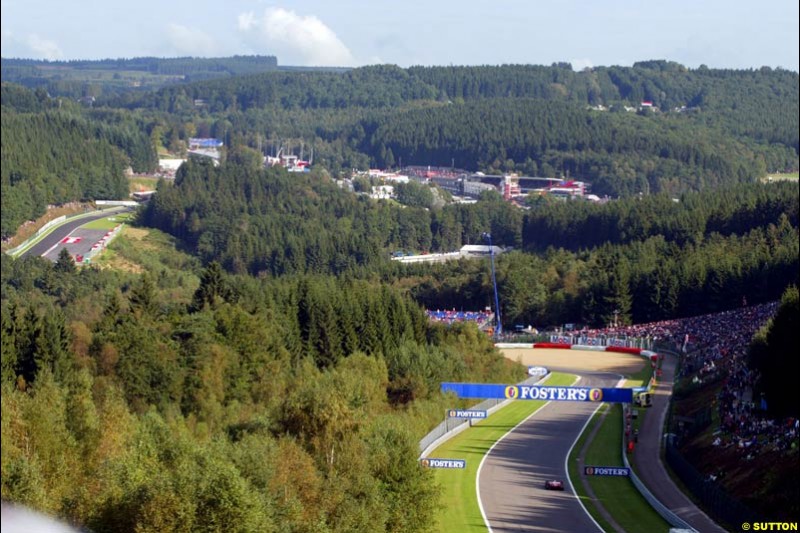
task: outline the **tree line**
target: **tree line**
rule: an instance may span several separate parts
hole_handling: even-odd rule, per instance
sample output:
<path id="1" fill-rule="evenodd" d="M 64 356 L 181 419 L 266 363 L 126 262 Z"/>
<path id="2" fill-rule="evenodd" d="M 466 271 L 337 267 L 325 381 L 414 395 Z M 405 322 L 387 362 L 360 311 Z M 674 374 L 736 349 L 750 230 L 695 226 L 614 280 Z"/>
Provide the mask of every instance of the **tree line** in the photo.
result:
<path id="1" fill-rule="evenodd" d="M 405 164 L 457 165 L 472 170 L 575 177 L 592 182 L 596 193 L 618 195 L 667 191 L 674 193 L 752 179 L 765 173 L 798 168 L 798 74 L 780 69 L 744 70 L 687 69 L 679 64 L 654 61 L 627 67 L 602 67 L 575 73 L 568 66 L 420 67 L 371 66 L 342 72 L 276 72 L 177 86 L 149 93 L 105 100 L 102 104 L 137 111 L 177 115 L 196 125 L 201 124 L 229 145 L 235 140 L 264 150 L 264 140 L 299 139 L 316 148 L 317 161 L 331 170 Z M 637 107 L 645 100 L 652 102 L 659 113 Z M 610 112 L 587 110 L 588 105 L 606 105 Z M 194 107 L 196 98 L 207 103 L 202 109 Z M 624 106 L 640 111 L 626 114 Z"/>

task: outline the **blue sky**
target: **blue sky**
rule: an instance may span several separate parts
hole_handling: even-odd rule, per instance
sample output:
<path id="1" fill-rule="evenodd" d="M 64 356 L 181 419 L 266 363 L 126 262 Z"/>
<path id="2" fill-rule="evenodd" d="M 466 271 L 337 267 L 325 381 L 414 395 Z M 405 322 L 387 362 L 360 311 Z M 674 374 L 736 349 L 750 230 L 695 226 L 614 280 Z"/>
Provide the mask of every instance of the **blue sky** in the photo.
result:
<path id="1" fill-rule="evenodd" d="M 176 0 L 59 0 L 2 0 L 2 56 L 48 59 L 88 59 L 145 56 L 216 56 L 262 54 L 276 54 L 280 64 L 353 66 L 377 63 L 393 63 L 402 66 L 524 63 L 548 65 L 558 61 L 570 61 L 576 69 L 588 66 L 629 65 L 638 60 L 669 59 L 693 68 L 703 64 L 713 68 L 755 68 L 766 65 L 798 71 L 799 16 L 797 0 L 672 0 L 664 3 L 626 0 L 499 0 L 492 2 L 464 0 L 397 0 L 393 1 L 301 0 L 278 2 L 251 0 L 200 1 Z"/>

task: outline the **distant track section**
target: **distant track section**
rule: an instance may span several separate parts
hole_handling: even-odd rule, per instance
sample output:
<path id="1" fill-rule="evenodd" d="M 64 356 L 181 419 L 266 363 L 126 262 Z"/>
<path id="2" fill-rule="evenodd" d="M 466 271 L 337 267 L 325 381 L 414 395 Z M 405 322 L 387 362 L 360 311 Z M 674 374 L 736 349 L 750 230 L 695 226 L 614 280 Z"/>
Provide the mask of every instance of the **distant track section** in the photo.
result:
<path id="1" fill-rule="evenodd" d="M 38 242 L 29 249 L 23 253 L 20 257 L 36 256 L 42 256 L 70 235 L 74 231 L 78 228 L 94 220 L 105 218 L 131 209 L 127 207 L 119 207 L 117 208 L 107 209 L 100 211 L 96 214 L 81 217 L 74 220 L 69 220 L 63 224 L 55 228 Z"/>

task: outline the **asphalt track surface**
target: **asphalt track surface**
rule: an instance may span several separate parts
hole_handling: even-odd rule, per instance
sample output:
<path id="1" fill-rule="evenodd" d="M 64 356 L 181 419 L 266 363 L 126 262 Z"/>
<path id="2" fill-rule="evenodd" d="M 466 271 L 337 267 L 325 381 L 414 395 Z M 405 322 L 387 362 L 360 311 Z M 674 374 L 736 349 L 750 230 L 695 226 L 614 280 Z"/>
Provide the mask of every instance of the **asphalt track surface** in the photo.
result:
<path id="1" fill-rule="evenodd" d="M 675 484 L 669 476 L 660 456 L 661 443 L 659 438 L 640 439 L 637 451 L 632 458 L 638 476 L 659 501 L 698 531 L 705 533 L 725 533 L 724 529 L 717 524 L 692 502 Z M 666 353 L 662 368 L 662 379 L 657 384 L 653 397 L 653 405 L 641 428 L 641 434 L 651 437 L 660 436 L 672 391 L 677 361 L 674 356 Z"/>
<path id="2" fill-rule="evenodd" d="M 565 467 L 568 453 L 599 404 L 592 402 L 553 401 L 544 406 L 500 441 L 485 457 L 478 479 L 478 492 L 488 524 L 493 532 L 586 532 L 601 531 L 579 502 L 570 485 Z M 576 386 L 614 387 L 620 378 L 613 374 L 572 371 L 582 376 Z M 557 479 L 565 482 L 565 491 L 549 491 L 544 488 L 545 480 Z"/>
<path id="3" fill-rule="evenodd" d="M 56 260 L 60 250 L 57 249 L 60 242 L 78 228 L 94 220 L 101 219 L 129 210 L 126 206 L 99 211 L 96 215 L 85 217 L 70 221 L 54 229 L 40 241 L 21 255 L 21 257 L 36 256 L 43 256 L 52 249 L 55 253 Z M 83 247 L 68 248 L 71 253 L 85 254 L 96 241 L 90 241 L 87 239 L 82 241 Z M 101 231 L 100 237 L 105 234 L 105 231 Z"/>

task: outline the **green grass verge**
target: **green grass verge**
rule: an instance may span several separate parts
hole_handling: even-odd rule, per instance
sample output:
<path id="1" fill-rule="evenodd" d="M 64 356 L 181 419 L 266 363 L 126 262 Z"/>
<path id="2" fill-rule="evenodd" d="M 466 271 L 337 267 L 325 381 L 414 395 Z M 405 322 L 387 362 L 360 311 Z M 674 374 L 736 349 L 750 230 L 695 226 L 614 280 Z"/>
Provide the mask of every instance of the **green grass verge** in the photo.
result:
<path id="1" fill-rule="evenodd" d="M 106 218 L 94 220 L 82 226 L 84 228 L 88 229 L 109 230 L 114 228 L 120 224 L 129 222 L 134 218 L 134 214 L 129 212 L 119 214 Z"/>
<path id="2" fill-rule="evenodd" d="M 600 513 L 594 501 L 590 498 L 581 481 L 578 465 L 578 456 L 588 437 L 592 432 L 596 425 L 604 420 L 603 414 L 607 412 L 610 407 L 610 404 L 602 404 L 595 413 L 571 451 L 568 462 L 568 474 L 577 496 L 591 515 L 604 531 L 613 531 L 612 527 Z"/>
<path id="3" fill-rule="evenodd" d="M 129 178 L 129 188 L 130 192 L 137 192 L 141 190 L 155 190 L 159 178 L 143 177 L 136 177 L 134 178 Z"/>
<path id="4" fill-rule="evenodd" d="M 601 504 L 621 527 L 627 531 L 669 532 L 670 526 L 644 499 L 629 479 L 614 477 L 591 477 L 588 482 Z M 622 433 L 622 419 L 621 408 L 613 406 L 603 422 L 587 452 L 585 463 L 589 465 L 612 466 L 621 465 Z M 573 482 L 576 486 L 581 482 L 576 478 Z M 577 453 L 577 445 L 573 451 Z"/>
<path id="5" fill-rule="evenodd" d="M 440 446 L 430 454 L 431 457 L 465 459 L 467 468 L 460 470 L 436 469 L 434 478 L 442 488 L 441 506 L 437 518 L 437 531 L 444 533 L 486 532 L 486 528 L 478 504 L 476 489 L 476 477 L 478 468 L 483 458 L 493 444 L 515 426 L 542 407 L 547 402 L 541 401 L 516 401 L 509 404 L 491 415 L 488 419 L 478 423 Z M 548 385 L 571 385 L 575 380 L 575 376 L 553 372 L 547 382 Z"/>
<path id="6" fill-rule="evenodd" d="M 112 218 L 97 219 L 86 224 L 81 227 L 85 229 L 102 230 L 111 230 L 121 223 L 118 221 L 113 221 Z"/>

